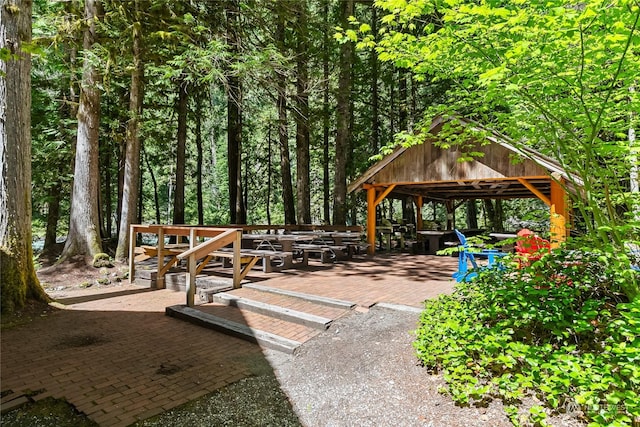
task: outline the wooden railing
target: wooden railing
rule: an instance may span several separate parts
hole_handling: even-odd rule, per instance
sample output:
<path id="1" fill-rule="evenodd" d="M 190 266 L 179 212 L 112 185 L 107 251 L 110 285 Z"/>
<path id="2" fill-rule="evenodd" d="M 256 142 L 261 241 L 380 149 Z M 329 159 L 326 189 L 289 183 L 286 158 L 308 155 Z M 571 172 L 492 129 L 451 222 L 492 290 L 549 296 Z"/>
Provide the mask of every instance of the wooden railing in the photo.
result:
<path id="1" fill-rule="evenodd" d="M 197 270 L 196 261 L 206 256 L 210 253 L 233 243 L 233 287 L 236 288 L 240 287 L 240 275 L 241 271 L 240 252 L 242 236 L 242 229 L 230 229 L 184 252 L 176 257 L 180 260 L 187 259 L 186 288 L 187 302 L 187 306 L 194 307 L 194 300 Z M 194 232 L 189 240 L 194 242 L 196 237 Z"/>
<path id="2" fill-rule="evenodd" d="M 242 235 L 242 228 L 219 228 L 194 226 L 157 225 L 130 225 L 129 267 L 129 280 L 131 284 L 135 279 L 135 254 L 137 233 L 153 234 L 157 235 L 156 251 L 157 255 L 157 265 L 156 286 L 164 289 L 164 275 L 175 262 L 184 259 L 188 259 L 187 278 L 187 305 L 194 306 L 196 267 L 196 262 L 210 253 L 233 243 L 234 252 L 233 265 L 233 287 L 239 287 L 241 278 L 240 273 L 241 266 L 240 257 L 240 251 Z M 164 259 L 167 252 L 164 241 L 166 236 L 176 236 L 179 242 L 180 237 L 189 237 L 189 248 L 172 256 L 171 260 L 166 263 Z M 199 238 L 210 238 L 199 244 L 197 243 Z"/>

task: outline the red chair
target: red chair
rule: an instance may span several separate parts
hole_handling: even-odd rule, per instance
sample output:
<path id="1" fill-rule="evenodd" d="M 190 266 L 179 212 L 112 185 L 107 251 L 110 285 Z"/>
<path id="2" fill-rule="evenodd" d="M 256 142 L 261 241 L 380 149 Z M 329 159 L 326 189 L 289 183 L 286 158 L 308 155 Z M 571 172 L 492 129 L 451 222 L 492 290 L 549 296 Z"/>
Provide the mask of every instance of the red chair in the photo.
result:
<path id="1" fill-rule="evenodd" d="M 547 240 L 542 238 L 530 230 L 526 229 L 522 229 L 517 233 L 518 239 L 515 245 L 515 250 L 518 255 L 519 268 L 525 267 L 542 258 L 543 255 L 550 252 L 550 242 Z"/>

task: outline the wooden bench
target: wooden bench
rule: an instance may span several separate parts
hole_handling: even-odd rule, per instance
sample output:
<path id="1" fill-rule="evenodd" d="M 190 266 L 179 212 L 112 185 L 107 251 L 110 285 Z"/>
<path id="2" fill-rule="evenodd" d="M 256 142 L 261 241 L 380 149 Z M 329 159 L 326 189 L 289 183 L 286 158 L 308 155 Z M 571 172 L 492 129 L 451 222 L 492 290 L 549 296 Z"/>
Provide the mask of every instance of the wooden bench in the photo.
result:
<path id="1" fill-rule="evenodd" d="M 241 255 L 252 256 L 257 257 L 262 260 L 262 268 L 264 273 L 268 273 L 294 267 L 293 266 L 293 252 L 286 252 L 269 250 L 251 249 L 242 249 Z M 216 252 L 227 254 L 233 254 L 233 250 L 230 248 L 223 248 Z"/>
<path id="2" fill-rule="evenodd" d="M 158 256 L 158 251 L 157 246 L 147 245 L 141 245 L 143 246 L 136 247 L 134 252 L 138 255 L 135 258 L 136 261 L 143 261 L 152 257 Z M 175 244 L 173 245 L 165 245 L 162 251 L 162 256 L 175 256 L 190 248 L 188 244 Z"/>
<path id="3" fill-rule="evenodd" d="M 306 266 L 308 263 L 310 253 L 311 254 L 319 254 L 322 263 L 329 263 L 334 261 L 337 259 L 337 255 L 333 248 L 325 245 L 305 244 L 298 244 L 294 245 L 294 249 L 299 250 L 303 252 L 303 262 Z"/>

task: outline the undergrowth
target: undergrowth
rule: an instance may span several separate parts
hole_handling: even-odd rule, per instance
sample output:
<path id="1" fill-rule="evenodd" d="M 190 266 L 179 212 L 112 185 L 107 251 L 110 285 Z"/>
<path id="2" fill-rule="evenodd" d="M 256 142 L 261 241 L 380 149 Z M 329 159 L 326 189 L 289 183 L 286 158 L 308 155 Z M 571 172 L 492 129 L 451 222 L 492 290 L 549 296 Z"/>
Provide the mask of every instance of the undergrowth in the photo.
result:
<path id="1" fill-rule="evenodd" d="M 513 424 L 548 425 L 547 415 L 567 412 L 580 418 L 591 426 L 612 425 L 632 425 L 640 420 L 640 297 L 630 303 L 621 290 L 629 280 L 637 280 L 638 273 L 631 269 L 628 259 L 612 252 L 589 250 L 555 250 L 530 266 L 518 268 L 514 259 L 506 259 L 500 268 L 483 270 L 473 281 L 458 284 L 454 293 L 426 302 L 414 346 L 423 365 L 433 372 L 442 372 L 447 384 L 446 391 L 459 405 L 483 405 L 495 398 L 502 400 Z M 523 415 L 519 407 L 526 397 L 539 402 Z"/>

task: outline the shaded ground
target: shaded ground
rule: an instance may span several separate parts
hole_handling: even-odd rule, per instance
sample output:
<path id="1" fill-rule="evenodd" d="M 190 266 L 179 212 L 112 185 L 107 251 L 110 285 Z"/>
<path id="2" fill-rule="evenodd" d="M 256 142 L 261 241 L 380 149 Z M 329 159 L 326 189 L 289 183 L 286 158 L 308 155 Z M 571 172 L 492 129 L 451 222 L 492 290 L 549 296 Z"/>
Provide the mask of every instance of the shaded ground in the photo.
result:
<path id="1" fill-rule="evenodd" d="M 2 416 L 2 426 L 57 426 L 92 425 L 90 420 L 65 405 L 67 417 L 47 424 L 48 417 L 40 405 L 58 407 L 58 402 L 45 397 L 72 396 L 69 387 L 79 388 L 89 396 L 84 401 L 77 397 L 69 400 L 101 425 L 127 425 L 136 421 L 130 415 L 120 420 L 91 403 L 108 397 L 112 388 L 121 388 L 137 396 L 140 405 L 160 400 L 168 402 L 156 410 L 144 408 L 136 412 L 139 426 L 430 426 L 495 426 L 510 425 L 499 403 L 493 403 L 486 408 L 459 408 L 438 391 L 444 384 L 441 376 L 429 374 L 417 364 L 411 345 L 419 314 L 374 307 L 369 310 L 364 307 L 337 321 L 327 330 L 306 343 L 292 356 L 268 350 L 261 351 L 254 345 L 166 317 L 161 312 L 169 300 L 182 299 L 183 295 L 166 291 L 149 292 L 121 282 L 122 266 L 99 270 L 72 265 L 66 268 L 41 271 L 39 275 L 49 294 L 69 305 L 70 310 L 53 310 L 34 307 L 20 318 L 22 325 L 3 329 L 2 376 L 4 392 L 12 363 L 7 360 L 11 353 L 23 352 L 32 359 L 41 358 L 45 375 L 56 375 L 61 390 L 44 393 L 35 407 L 27 407 Z M 307 283 L 320 293 L 340 292 L 343 298 L 353 286 L 352 296 L 366 304 L 373 299 L 398 304 L 416 300 L 411 283 L 433 282 L 432 291 L 440 288 L 436 279 L 437 265 L 419 272 L 420 258 L 382 258 L 369 277 L 365 273 L 376 261 L 278 276 L 274 275 L 260 284 L 269 282 L 293 289 Z M 159 390 L 176 391 L 186 384 L 194 384 L 188 403 L 184 404 Z M 238 373 L 226 382 L 210 383 L 231 367 Z M 551 419 L 552 425 L 563 426 L 575 425 L 571 420 Z M 440 271 L 450 290 L 448 265 Z M 32 380 L 20 373 L 20 381 L 10 380 L 17 386 Z M 131 372 L 118 382 L 108 379 L 123 372 Z M 226 346 L 226 353 L 213 353 L 212 347 Z M 25 362 L 25 370 L 35 369 L 37 362 Z M 189 357 L 177 358 L 176 354 L 186 349 Z M 117 403 L 110 403 L 115 414 L 121 413 Z M 212 363 L 212 357 L 222 361 L 223 366 Z M 166 349 L 171 342 L 177 350 Z M 78 376 L 74 371 L 87 369 Z"/>

